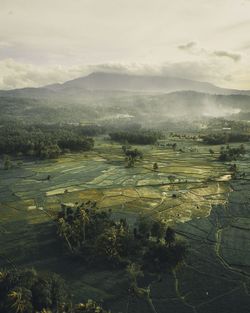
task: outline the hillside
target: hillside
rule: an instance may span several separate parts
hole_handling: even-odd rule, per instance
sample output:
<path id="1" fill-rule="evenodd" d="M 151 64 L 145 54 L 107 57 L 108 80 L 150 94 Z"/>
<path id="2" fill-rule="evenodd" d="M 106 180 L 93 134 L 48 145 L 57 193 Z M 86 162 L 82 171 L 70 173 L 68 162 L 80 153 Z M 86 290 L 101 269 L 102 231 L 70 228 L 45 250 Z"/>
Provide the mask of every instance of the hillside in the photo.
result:
<path id="1" fill-rule="evenodd" d="M 102 123 L 106 121 L 117 120 L 130 120 L 145 124 L 152 123 L 159 123 L 169 119 L 186 119 L 191 120 L 199 118 L 203 116 L 207 117 L 227 117 L 241 112 L 244 119 L 244 112 L 249 112 L 250 102 L 250 97 L 245 95 L 214 95 L 189 91 L 182 91 L 165 94 L 135 93 L 129 92 L 107 92 L 102 91 L 94 92 L 86 91 L 80 94 L 64 95 L 59 92 L 51 91 L 51 94 L 47 93 L 39 97 L 24 97 L 22 93 L 18 96 L 0 95 L 0 115 L 2 119 L 13 119 L 22 120 L 26 122 L 64 123 L 95 122 Z"/>
<path id="2" fill-rule="evenodd" d="M 55 84 L 39 88 L 28 88 L 5 91 L 0 91 L 0 115 L 2 119 L 16 119 L 28 122 L 46 122 L 50 123 L 59 122 L 73 123 L 86 122 L 97 122 L 101 123 L 112 120 L 132 120 L 145 124 L 163 122 L 168 119 L 174 119 L 183 118 L 191 120 L 202 117 L 221 117 L 250 111 L 250 96 L 235 90 L 222 89 L 211 84 L 177 78 L 154 76 L 140 76 L 120 74 L 100 73 L 93 73 L 88 76 L 65 82 L 64 84 Z"/>

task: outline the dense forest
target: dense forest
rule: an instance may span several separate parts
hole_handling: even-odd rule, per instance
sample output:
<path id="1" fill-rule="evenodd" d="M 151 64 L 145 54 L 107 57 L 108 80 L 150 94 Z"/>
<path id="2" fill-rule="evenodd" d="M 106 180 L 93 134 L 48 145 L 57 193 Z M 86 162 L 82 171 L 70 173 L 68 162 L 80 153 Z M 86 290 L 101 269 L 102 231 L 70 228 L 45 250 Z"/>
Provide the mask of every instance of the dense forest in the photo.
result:
<path id="1" fill-rule="evenodd" d="M 101 129 L 90 125 L 89 127 L 85 126 L 62 125 L 56 124 L 51 125 L 37 124 L 28 125 L 15 122 L 6 122 L 0 126 L 0 154 L 20 155 L 33 157 L 46 158 L 57 158 L 61 153 L 73 151 L 87 151 L 92 149 L 94 145 L 94 140 L 86 136 L 97 134 Z"/>
<path id="2" fill-rule="evenodd" d="M 235 133 L 231 132 L 233 133 L 220 132 L 222 133 L 212 133 L 204 135 L 201 136 L 201 137 L 205 143 L 210 144 L 224 144 L 236 142 L 245 142 L 250 141 L 250 137 L 249 134 L 239 133 L 240 132 Z"/>

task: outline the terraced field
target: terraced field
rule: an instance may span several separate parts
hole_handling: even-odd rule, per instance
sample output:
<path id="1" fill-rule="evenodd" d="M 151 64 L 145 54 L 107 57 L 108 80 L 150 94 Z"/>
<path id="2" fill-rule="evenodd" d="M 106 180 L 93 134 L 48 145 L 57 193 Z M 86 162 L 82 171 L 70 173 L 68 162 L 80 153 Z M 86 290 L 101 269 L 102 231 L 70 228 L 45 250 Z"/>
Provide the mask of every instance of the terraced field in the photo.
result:
<path id="1" fill-rule="evenodd" d="M 22 166 L 6 171 L 0 169 L 0 241 L 1 249 L 0 254 L 2 266 L 34 266 L 39 269 L 55 271 L 62 274 L 74 291 L 75 299 L 89 298 L 103 299 L 114 312 L 153 312 L 162 313 L 167 311 L 207 313 L 218 312 L 232 313 L 237 312 L 245 313 L 249 307 L 250 229 L 249 186 L 250 173 L 248 159 L 238 165 L 247 173 L 244 180 L 229 181 L 230 177 L 228 166 L 215 160 L 219 147 L 211 147 L 217 152 L 212 157 L 208 152 L 210 146 L 187 141 L 178 143 L 184 152 L 149 146 L 137 147 L 144 153 L 144 158 L 136 163 L 135 168 L 125 168 L 121 146 L 102 139 L 97 139 L 95 149 L 89 153 L 67 155 L 55 161 L 23 162 Z M 99 208 L 111 208 L 117 218 L 125 216 L 131 224 L 139 214 L 160 216 L 176 228 L 180 236 L 184 237 L 190 242 L 190 253 L 185 265 L 181 268 L 162 277 L 146 277 L 139 283 L 150 288 L 150 301 L 128 298 L 126 274 L 122 271 L 92 271 L 67 257 L 62 257 L 61 248 L 55 240 L 55 227 L 50 215 L 60 207 L 61 203 L 73 203 L 88 199 L 97 201 Z M 153 167 L 154 162 L 158 163 L 159 169 L 154 172 Z M 235 310 L 241 306 L 241 311 Z"/>

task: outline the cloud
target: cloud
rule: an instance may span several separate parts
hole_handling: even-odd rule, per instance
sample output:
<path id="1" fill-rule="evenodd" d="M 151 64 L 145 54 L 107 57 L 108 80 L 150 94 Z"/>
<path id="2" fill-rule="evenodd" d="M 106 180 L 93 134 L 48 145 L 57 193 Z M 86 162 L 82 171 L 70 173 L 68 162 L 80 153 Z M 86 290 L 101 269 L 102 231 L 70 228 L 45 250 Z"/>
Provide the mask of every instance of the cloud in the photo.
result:
<path id="1" fill-rule="evenodd" d="M 204 55 L 208 57 L 214 56 L 224 58 L 222 57 L 228 58 L 234 61 L 234 62 L 238 62 L 241 58 L 241 54 L 229 52 L 224 50 L 212 50 L 212 51 L 205 48 L 202 48 L 197 45 L 197 43 L 192 41 L 193 42 L 188 42 L 187 44 L 181 45 L 178 46 L 178 49 L 186 51 L 192 54 L 199 55 Z"/>
<path id="2" fill-rule="evenodd" d="M 218 73 L 218 67 L 214 68 L 211 65 L 193 62 L 166 63 L 159 65 L 154 64 L 132 63 L 109 63 L 92 65 L 66 66 L 40 66 L 18 62 L 12 59 L 7 59 L 0 61 L 0 89 L 9 89 L 31 87 L 38 87 L 56 83 L 62 83 L 68 80 L 87 75 L 93 72 L 100 72 L 123 73 L 139 75 L 151 75 L 172 76 L 186 78 L 196 80 L 211 80 L 216 77 L 215 73 Z"/>
<path id="3" fill-rule="evenodd" d="M 12 44 L 6 41 L 1 41 L 0 39 L 0 48 L 10 47 L 11 45 Z"/>
<path id="4" fill-rule="evenodd" d="M 196 47 L 196 42 L 192 42 L 194 41 L 190 42 L 186 43 L 188 44 L 180 45 L 179 44 L 178 49 L 183 50 L 188 50 L 192 49 L 195 45 Z"/>
<path id="5" fill-rule="evenodd" d="M 236 62 L 237 62 L 241 59 L 241 55 L 239 54 L 229 52 L 221 50 L 217 50 L 213 52 L 214 55 L 218 57 L 224 57 L 229 58 Z"/>
<path id="6" fill-rule="evenodd" d="M 61 82 L 78 77 L 89 73 L 87 67 L 81 66 L 64 67 L 58 65 L 46 67 L 23 63 L 15 61 L 11 59 L 0 60 L 0 89 L 9 89 L 31 87 L 38 87 L 57 82 L 61 83 Z"/>
<path id="7" fill-rule="evenodd" d="M 119 62 L 88 65 L 63 66 L 59 65 L 47 66 L 41 66 L 19 62 L 12 59 L 7 59 L 0 61 L 0 89 L 9 89 L 29 87 L 38 87 L 56 83 L 62 83 L 69 80 L 90 74 L 90 73 L 99 71 L 106 72 L 124 73 L 140 75 L 157 75 L 177 77 L 201 81 L 206 81 L 216 85 L 231 88 L 250 89 L 249 78 L 246 63 L 242 62 L 238 64 L 234 62 L 228 67 L 228 61 L 223 58 L 214 57 L 212 58 L 207 58 L 204 60 L 198 60 L 197 57 L 194 61 L 176 62 L 167 62 L 160 64 L 126 63 Z"/>

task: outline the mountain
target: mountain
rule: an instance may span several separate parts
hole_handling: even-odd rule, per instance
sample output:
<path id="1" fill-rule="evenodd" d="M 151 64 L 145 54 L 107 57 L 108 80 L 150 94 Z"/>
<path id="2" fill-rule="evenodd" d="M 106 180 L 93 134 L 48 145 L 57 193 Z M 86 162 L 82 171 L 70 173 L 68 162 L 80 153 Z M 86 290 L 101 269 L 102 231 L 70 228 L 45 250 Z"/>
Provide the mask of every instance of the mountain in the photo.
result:
<path id="1" fill-rule="evenodd" d="M 95 72 L 87 76 L 68 81 L 62 84 L 54 84 L 39 88 L 27 88 L 4 91 L 0 91 L 0 96 L 17 96 L 31 98 L 36 97 L 40 98 L 45 97 L 63 96 L 68 95 L 80 96 L 93 93 L 93 92 L 100 93 L 112 92 L 155 93 L 167 93 L 179 91 L 194 91 L 208 94 L 225 95 L 237 94 L 244 95 L 250 95 L 250 91 L 220 88 L 210 83 L 197 81 L 175 77 L 159 76 L 133 75 L 117 73 Z"/>
<path id="2" fill-rule="evenodd" d="M 129 119 L 146 125 L 163 122 L 170 118 L 175 119 L 184 117 L 188 120 L 203 116 L 218 117 L 235 115 L 241 112 L 244 119 L 244 113 L 250 112 L 250 91 L 240 91 L 220 88 L 209 83 L 171 77 L 151 76 L 140 76 L 124 74 L 97 73 L 92 74 L 60 84 L 55 84 L 39 88 L 27 88 L 5 91 L 0 91 L 0 119 L 16 119 L 28 122 L 38 122 L 45 121 L 49 123 L 56 123 L 101 122 L 113 120 Z"/>
<path id="3" fill-rule="evenodd" d="M 250 91 L 244 91 L 221 88 L 209 83 L 174 77 L 160 76 L 152 76 L 134 75 L 115 73 L 95 72 L 85 77 L 81 77 L 64 83 L 47 86 L 48 89 L 58 92 L 76 91 L 116 91 L 142 92 L 161 93 L 166 93 L 178 91 L 194 91 L 211 94 L 220 94 L 224 95 L 231 94 L 246 94 L 250 95 Z"/>

